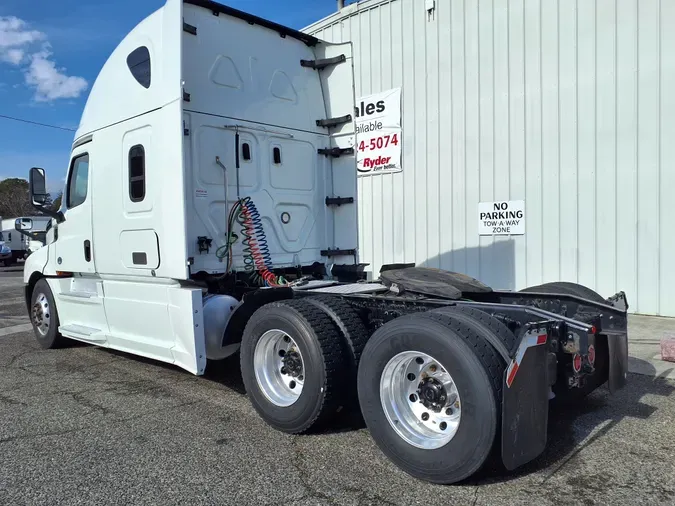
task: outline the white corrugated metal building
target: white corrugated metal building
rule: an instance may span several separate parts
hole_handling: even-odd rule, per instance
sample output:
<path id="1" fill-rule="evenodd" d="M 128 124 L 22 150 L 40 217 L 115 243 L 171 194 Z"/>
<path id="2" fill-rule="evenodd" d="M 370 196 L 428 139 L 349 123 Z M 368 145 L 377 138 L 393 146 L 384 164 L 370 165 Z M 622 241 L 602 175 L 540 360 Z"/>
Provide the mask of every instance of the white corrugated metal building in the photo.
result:
<path id="1" fill-rule="evenodd" d="M 334 43 L 350 40 L 354 43 L 357 98 L 397 87 L 402 89 L 402 172 L 359 178 L 360 254 L 376 275 L 383 263 L 408 262 L 467 273 L 496 288 L 517 289 L 553 280 L 577 281 L 607 296 L 624 289 L 634 312 L 675 317 L 675 272 L 670 262 L 675 256 L 675 214 L 670 211 L 675 194 L 675 2 L 644 0 L 366 0 L 352 5 L 304 30 Z M 525 235 L 479 236 L 478 202 L 525 200 Z"/>

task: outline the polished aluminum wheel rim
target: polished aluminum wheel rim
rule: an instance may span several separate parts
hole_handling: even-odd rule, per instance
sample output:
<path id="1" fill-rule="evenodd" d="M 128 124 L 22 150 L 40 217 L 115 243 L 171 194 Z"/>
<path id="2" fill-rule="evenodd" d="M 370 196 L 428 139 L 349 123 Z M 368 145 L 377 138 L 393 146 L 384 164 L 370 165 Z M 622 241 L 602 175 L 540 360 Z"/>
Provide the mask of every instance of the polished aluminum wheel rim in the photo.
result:
<path id="1" fill-rule="evenodd" d="M 49 331 L 51 318 L 49 302 L 45 294 L 40 293 L 36 298 L 32 308 L 31 316 L 33 325 L 38 331 L 41 336 L 45 337 Z"/>
<path id="2" fill-rule="evenodd" d="M 300 350 L 295 341 L 284 331 L 274 329 L 268 331 L 263 334 L 256 345 L 254 353 L 254 367 L 256 379 L 259 387 L 268 400 L 277 406 L 286 407 L 294 404 L 302 393 L 304 382 L 304 364 Z"/>
<path id="3" fill-rule="evenodd" d="M 424 449 L 436 449 L 445 445 L 453 439 L 459 427 L 461 416 L 461 406 L 459 394 L 456 385 L 448 371 L 434 358 L 424 353 L 413 351 L 406 351 L 396 355 L 387 363 L 382 372 L 380 384 L 380 396 L 384 412 L 389 423 L 401 438 L 413 446 Z"/>

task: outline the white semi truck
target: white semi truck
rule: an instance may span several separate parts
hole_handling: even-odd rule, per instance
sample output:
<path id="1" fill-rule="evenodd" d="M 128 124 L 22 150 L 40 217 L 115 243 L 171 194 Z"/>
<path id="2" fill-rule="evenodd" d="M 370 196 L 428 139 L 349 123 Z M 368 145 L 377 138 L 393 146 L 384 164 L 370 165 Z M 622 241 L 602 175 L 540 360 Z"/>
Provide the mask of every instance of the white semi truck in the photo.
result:
<path id="1" fill-rule="evenodd" d="M 550 399 L 577 401 L 606 382 L 612 392 L 625 384 L 627 367 L 626 296 L 621 292 L 608 298 L 573 283 L 550 283 L 519 292 L 497 291 L 466 275 L 408 265 L 386 265 L 376 281 L 366 281 L 358 249 L 352 44 L 329 44 L 313 37 L 208 0 L 170 0 L 130 32 L 111 55 L 94 84 L 74 140 L 62 210 L 54 214 L 46 245 L 28 257 L 24 272 L 26 302 L 39 344 L 54 349 L 75 340 L 171 363 L 199 376 L 209 363 L 239 352 L 244 383 L 252 405 L 270 426 L 288 433 L 300 433 L 333 423 L 338 412 L 357 408 L 383 453 L 409 474 L 431 482 L 452 483 L 472 475 L 495 453 L 512 470 L 540 454 L 545 447 Z M 30 170 L 31 197 L 38 208 L 47 198 L 44 170 Z"/>

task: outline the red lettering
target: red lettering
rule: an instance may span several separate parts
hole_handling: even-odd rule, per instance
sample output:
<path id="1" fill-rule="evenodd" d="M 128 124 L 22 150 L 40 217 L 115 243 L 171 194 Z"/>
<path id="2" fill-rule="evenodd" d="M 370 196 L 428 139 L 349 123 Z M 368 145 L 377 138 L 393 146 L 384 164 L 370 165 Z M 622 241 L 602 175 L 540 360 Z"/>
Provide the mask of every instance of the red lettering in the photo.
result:
<path id="1" fill-rule="evenodd" d="M 382 156 L 375 158 L 364 158 L 363 163 L 364 167 L 368 167 L 373 168 L 377 166 L 389 164 L 391 159 L 391 157 L 380 157 Z"/>

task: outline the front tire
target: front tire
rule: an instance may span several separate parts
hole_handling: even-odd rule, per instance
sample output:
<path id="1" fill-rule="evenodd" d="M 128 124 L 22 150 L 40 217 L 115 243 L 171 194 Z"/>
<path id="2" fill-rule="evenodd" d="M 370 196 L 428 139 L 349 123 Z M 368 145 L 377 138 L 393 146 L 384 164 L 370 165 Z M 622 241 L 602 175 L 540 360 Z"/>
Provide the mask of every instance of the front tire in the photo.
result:
<path id="1" fill-rule="evenodd" d="M 499 426 L 500 389 L 503 378 L 504 366 L 496 352 L 474 329 L 446 314 L 427 312 L 400 317 L 384 325 L 374 333 L 365 348 L 358 372 L 358 395 L 364 419 L 378 447 L 400 468 L 412 476 L 430 482 L 448 484 L 466 479 L 481 468 L 491 454 Z M 420 390 L 411 393 L 406 390 L 411 384 Z"/>
<path id="2" fill-rule="evenodd" d="M 51 289 L 46 279 L 42 278 L 35 285 L 32 292 L 31 299 L 30 318 L 32 323 L 36 339 L 43 349 L 54 349 L 63 347 L 67 345 L 67 339 L 58 332 L 59 324 L 59 318 L 57 309 Z"/>
<path id="3" fill-rule="evenodd" d="M 345 367 L 340 336 L 334 323 L 319 307 L 302 300 L 290 300 L 266 304 L 254 313 L 245 328 L 241 345 L 241 368 L 243 381 L 250 401 L 260 416 L 270 425 L 280 431 L 295 434 L 304 432 L 329 420 L 340 410 L 342 403 Z"/>

